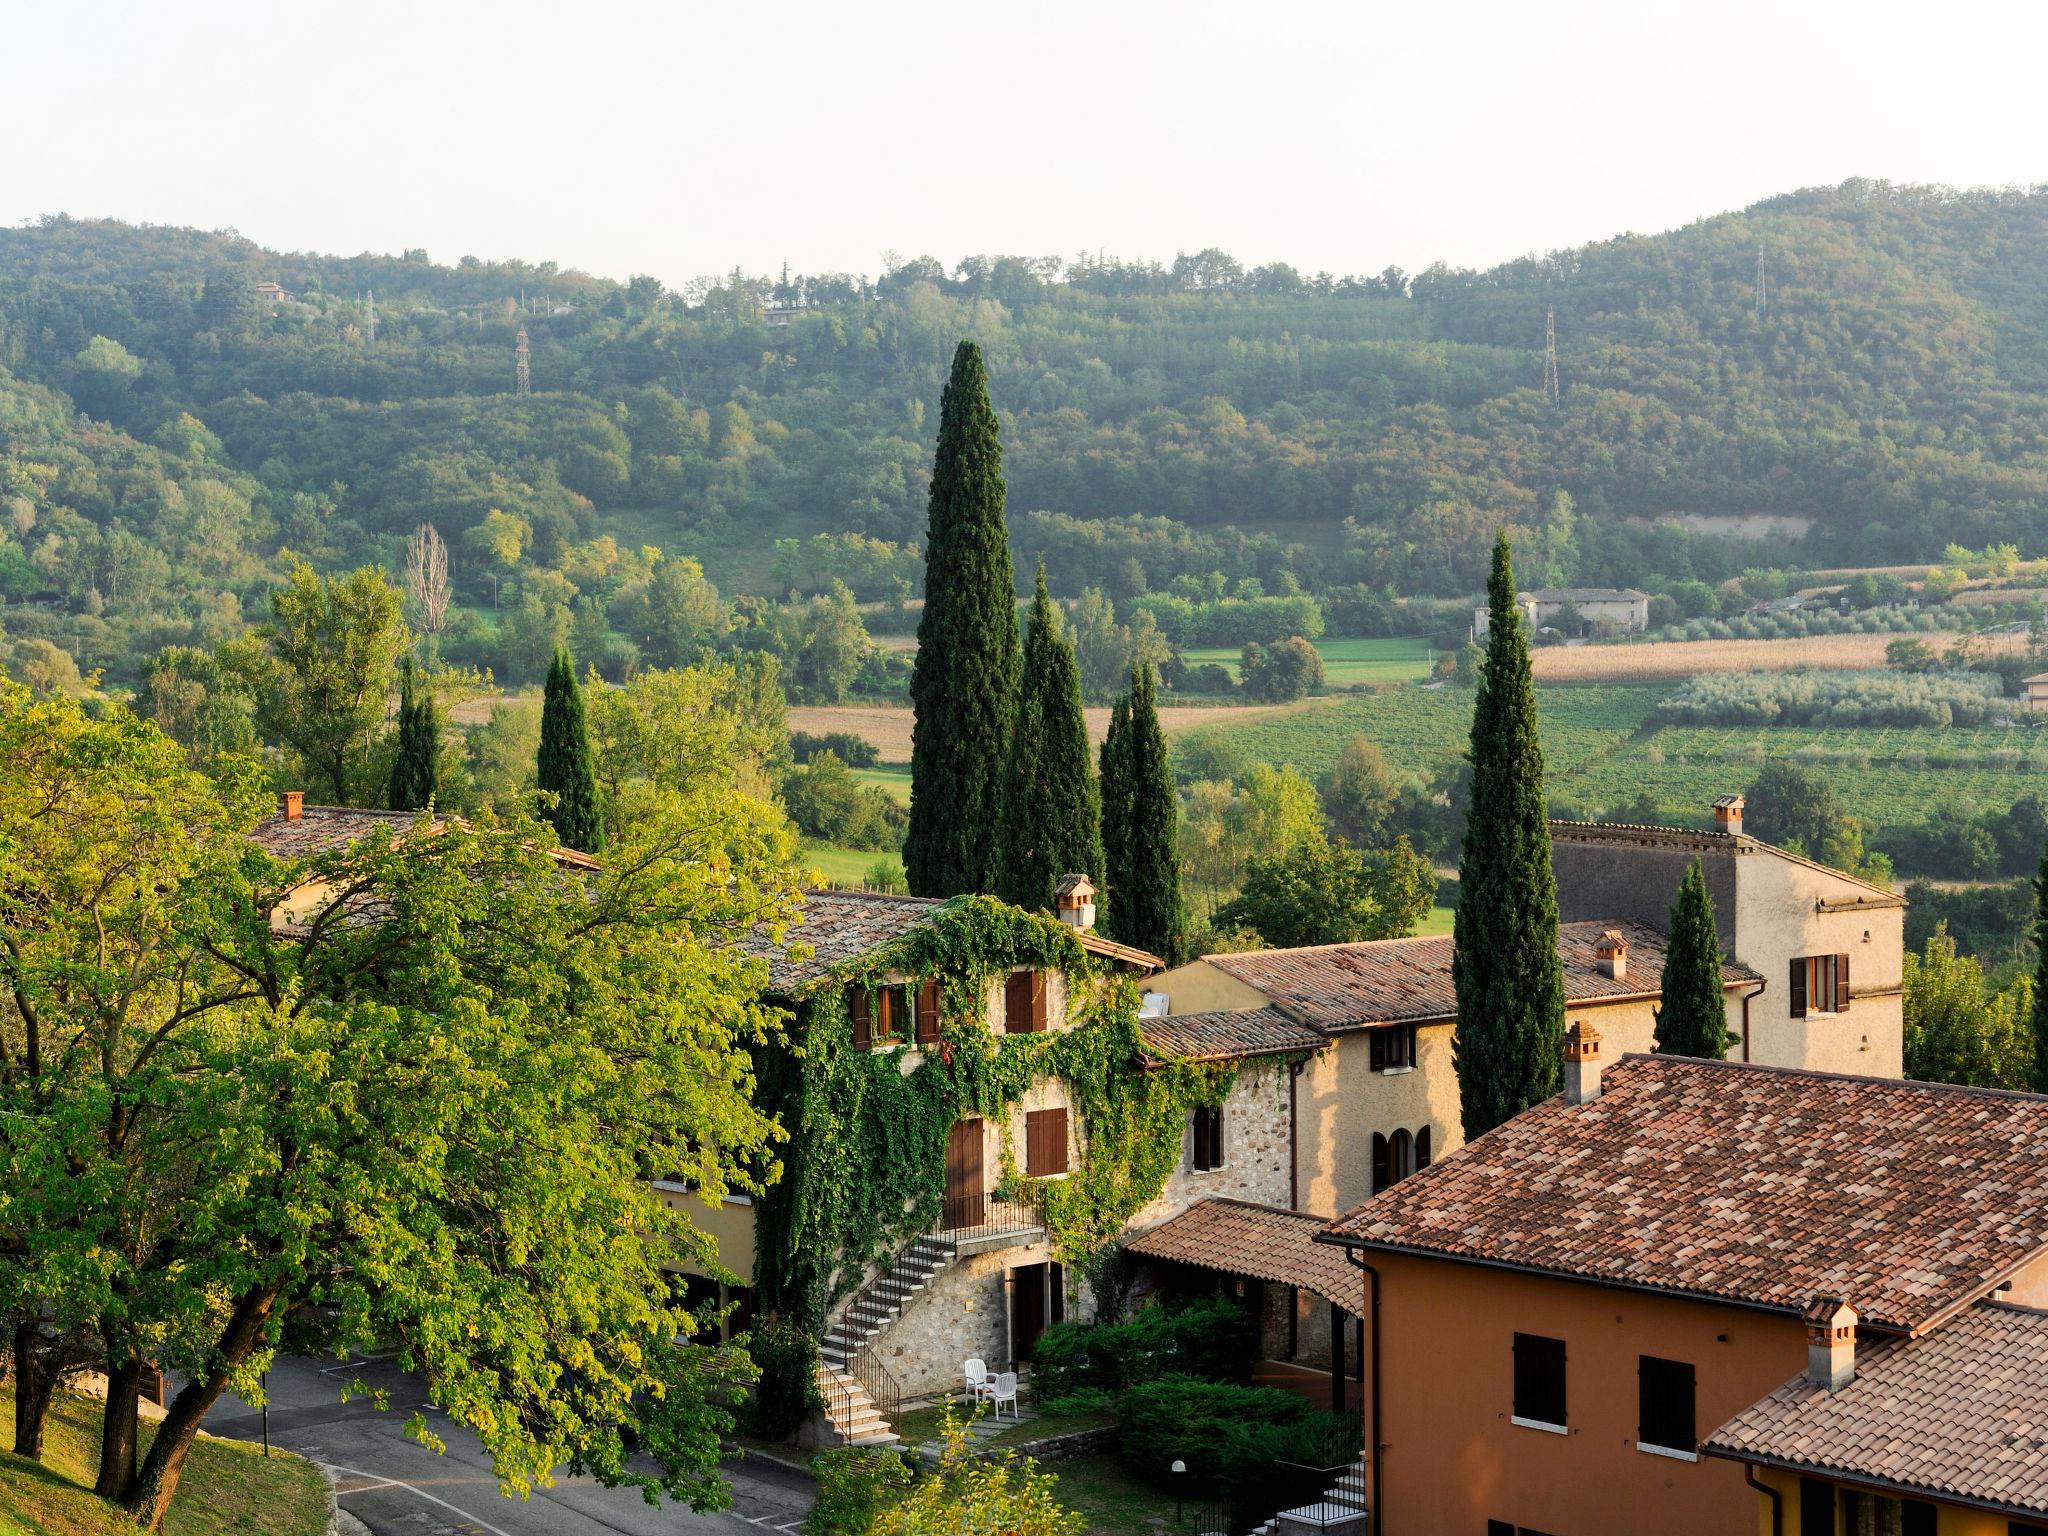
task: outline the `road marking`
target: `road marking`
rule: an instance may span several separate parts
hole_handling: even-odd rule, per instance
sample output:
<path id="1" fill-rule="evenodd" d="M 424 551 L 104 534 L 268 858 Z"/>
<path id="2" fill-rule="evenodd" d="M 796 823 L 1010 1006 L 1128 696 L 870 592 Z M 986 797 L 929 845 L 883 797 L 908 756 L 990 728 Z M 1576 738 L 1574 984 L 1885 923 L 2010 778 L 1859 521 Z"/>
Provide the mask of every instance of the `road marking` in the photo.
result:
<path id="1" fill-rule="evenodd" d="M 473 1523 L 491 1536 L 512 1536 L 512 1534 L 487 1522 L 454 1504 L 409 1483 L 396 1479 L 385 1479 L 378 1487 L 398 1487 L 449 1510 L 462 1519 Z M 322 1463 L 334 1470 L 353 1476 L 374 1478 L 379 1475 L 331 1463 Z M 350 1490 L 351 1493 L 366 1490 Z"/>

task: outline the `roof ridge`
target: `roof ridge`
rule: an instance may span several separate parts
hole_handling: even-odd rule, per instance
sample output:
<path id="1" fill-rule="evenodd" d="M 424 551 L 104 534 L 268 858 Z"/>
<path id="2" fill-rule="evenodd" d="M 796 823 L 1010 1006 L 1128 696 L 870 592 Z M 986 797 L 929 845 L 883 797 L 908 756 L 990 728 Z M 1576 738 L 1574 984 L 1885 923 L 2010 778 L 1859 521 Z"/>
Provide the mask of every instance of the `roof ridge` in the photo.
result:
<path id="1" fill-rule="evenodd" d="M 1629 1062 L 1652 1063 L 1664 1067 L 1699 1068 L 1761 1073 L 1784 1077 L 1868 1085 L 1894 1091 L 1931 1090 L 1963 1096 L 2048 1103 L 2048 1094 L 1965 1084 L 1827 1071 L 1822 1069 L 1643 1052 L 1628 1052 L 1615 1059 L 1616 1066 Z"/>

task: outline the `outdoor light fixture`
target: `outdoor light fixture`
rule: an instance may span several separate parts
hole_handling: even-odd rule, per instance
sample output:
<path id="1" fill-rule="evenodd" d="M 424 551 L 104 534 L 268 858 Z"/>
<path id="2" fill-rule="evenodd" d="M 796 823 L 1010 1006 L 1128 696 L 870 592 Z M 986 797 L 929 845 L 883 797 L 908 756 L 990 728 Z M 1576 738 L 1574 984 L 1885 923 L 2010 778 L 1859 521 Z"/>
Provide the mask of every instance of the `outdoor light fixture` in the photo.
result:
<path id="1" fill-rule="evenodd" d="M 1172 1474 L 1176 1491 L 1176 1525 L 1182 1521 L 1183 1476 L 1187 1470 L 1183 1460 L 1176 1459 L 1172 1464 L 1170 1470 Z"/>

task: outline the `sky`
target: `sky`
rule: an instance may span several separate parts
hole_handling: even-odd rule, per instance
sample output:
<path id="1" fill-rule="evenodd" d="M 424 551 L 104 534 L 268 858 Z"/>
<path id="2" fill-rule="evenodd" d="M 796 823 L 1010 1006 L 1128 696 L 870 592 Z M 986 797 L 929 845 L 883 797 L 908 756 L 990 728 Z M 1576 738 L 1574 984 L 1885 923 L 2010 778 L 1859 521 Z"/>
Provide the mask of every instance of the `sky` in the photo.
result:
<path id="1" fill-rule="evenodd" d="M 614 278 L 649 272 L 672 286 L 727 269 L 880 272 L 889 256 L 1094 253 L 1149 260 L 1218 245 L 1248 264 L 1285 260 L 1308 273 L 1473 264 L 1686 223 L 1781 192 L 1857 176 L 1966 185 L 2048 182 L 2048 98 L 2038 88 L 2048 9 L 2034 0 L 1835 3 L 1665 0 L 1222 5 L 1200 0 L 1051 0 L 1003 7 L 917 0 L 739 5 L 368 0 L 348 7 L 0 0 L 8 101 L 0 131 L 0 224 L 56 213 L 236 230 L 275 249 L 553 260 Z"/>

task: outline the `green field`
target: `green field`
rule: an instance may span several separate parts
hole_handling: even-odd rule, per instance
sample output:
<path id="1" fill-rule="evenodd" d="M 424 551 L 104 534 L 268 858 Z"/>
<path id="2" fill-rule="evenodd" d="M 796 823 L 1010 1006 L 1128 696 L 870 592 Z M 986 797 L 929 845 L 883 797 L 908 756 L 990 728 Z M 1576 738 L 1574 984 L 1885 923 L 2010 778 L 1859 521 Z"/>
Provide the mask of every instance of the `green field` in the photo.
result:
<path id="1" fill-rule="evenodd" d="M 1890 728 L 1680 727 L 1660 725 L 1655 706 L 1671 686 L 1569 685 L 1538 689 L 1549 793 L 1555 802 L 1595 814 L 1649 793 L 1668 819 L 1700 824 L 1716 796 L 1745 788 L 1769 757 L 1806 762 L 1827 776 L 1849 808 L 1878 826 L 1915 825 L 1944 802 L 1978 813 L 2005 809 L 2024 794 L 2048 795 L 2048 736 L 2023 728 Z M 1314 778 L 1327 772 L 1349 739 L 1360 735 L 1379 746 L 1396 772 L 1427 778 L 1467 749 L 1473 695 L 1467 688 L 1404 687 L 1225 728 L 1201 727 L 1176 736 L 1172 747 L 1185 757 L 1199 752 L 1207 770 L 1264 762 L 1293 765 Z"/>
<path id="2" fill-rule="evenodd" d="M 911 778 L 909 768 L 905 765 L 855 769 L 855 777 L 864 783 L 879 787 L 900 804 L 908 805 L 910 798 Z"/>
<path id="3" fill-rule="evenodd" d="M 865 888 L 873 885 L 868 873 L 879 863 L 886 862 L 893 870 L 897 888 L 901 889 L 902 861 L 898 853 L 848 848 L 819 841 L 805 840 L 801 858 L 805 867 L 817 871 L 830 886 Z"/>
<path id="4" fill-rule="evenodd" d="M 1325 639 L 1315 646 L 1324 659 L 1327 686 L 1334 689 L 1417 680 L 1427 676 L 1435 655 L 1427 639 L 1409 637 L 1369 639 L 1353 638 Z M 1238 680 L 1241 648 L 1208 647 L 1187 650 L 1184 657 L 1190 666 L 1212 663 L 1226 667 Z"/>

